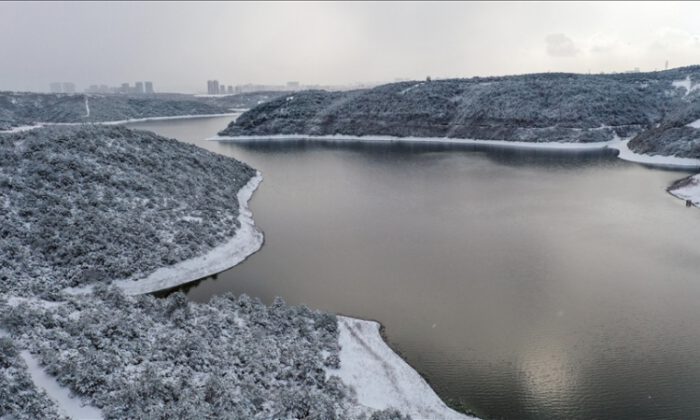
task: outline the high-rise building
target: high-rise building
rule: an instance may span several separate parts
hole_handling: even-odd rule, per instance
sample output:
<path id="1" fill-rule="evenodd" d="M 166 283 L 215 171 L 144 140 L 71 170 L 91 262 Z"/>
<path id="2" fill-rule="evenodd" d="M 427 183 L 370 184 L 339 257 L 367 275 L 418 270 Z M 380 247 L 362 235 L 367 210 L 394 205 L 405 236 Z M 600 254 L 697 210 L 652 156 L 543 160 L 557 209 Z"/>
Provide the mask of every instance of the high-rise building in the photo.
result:
<path id="1" fill-rule="evenodd" d="M 61 93 L 62 91 L 62 86 L 60 82 L 54 82 L 50 83 L 50 92 L 53 93 Z"/>
<path id="2" fill-rule="evenodd" d="M 234 93 L 234 89 L 232 85 L 229 85 L 227 88 L 227 92 L 230 96 L 231 95 Z"/>
<path id="3" fill-rule="evenodd" d="M 130 87 L 129 83 L 122 83 L 120 88 L 118 92 L 126 94 L 130 92 Z"/>
<path id="4" fill-rule="evenodd" d="M 142 82 L 135 82 L 134 93 L 139 94 L 144 94 L 144 83 Z"/>
<path id="5" fill-rule="evenodd" d="M 64 93 L 75 93 L 75 84 L 71 82 L 63 82 L 62 85 L 62 89 Z"/>
<path id="6" fill-rule="evenodd" d="M 220 93 L 219 88 L 219 82 L 216 80 L 209 80 L 208 82 L 207 80 L 208 94 L 218 94 Z"/>
<path id="7" fill-rule="evenodd" d="M 226 94 L 226 86 L 223 84 L 221 84 L 219 88 L 219 94 Z"/>
<path id="8" fill-rule="evenodd" d="M 154 94 L 153 83 L 149 81 L 146 81 L 145 84 L 145 93 L 148 94 Z"/>

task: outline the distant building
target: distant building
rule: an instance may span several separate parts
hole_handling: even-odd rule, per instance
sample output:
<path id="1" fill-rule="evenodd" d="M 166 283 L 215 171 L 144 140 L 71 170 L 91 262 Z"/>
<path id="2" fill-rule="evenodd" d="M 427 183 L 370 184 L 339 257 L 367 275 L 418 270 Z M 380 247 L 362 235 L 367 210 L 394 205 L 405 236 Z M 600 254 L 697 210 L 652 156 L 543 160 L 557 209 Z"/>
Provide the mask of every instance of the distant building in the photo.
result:
<path id="1" fill-rule="evenodd" d="M 131 88 L 130 87 L 129 83 L 122 83 L 120 89 L 119 88 L 119 93 L 127 94 L 129 93 Z"/>
<path id="2" fill-rule="evenodd" d="M 300 85 L 300 84 L 298 81 L 291 81 L 287 82 L 286 87 L 289 89 L 293 89 L 291 90 L 298 89 Z"/>
<path id="3" fill-rule="evenodd" d="M 64 93 L 75 93 L 75 84 L 71 82 L 63 82 L 62 85 L 62 89 Z"/>
<path id="4" fill-rule="evenodd" d="M 148 94 L 154 94 L 153 83 L 149 81 L 146 81 L 145 84 L 145 93 Z"/>
<path id="5" fill-rule="evenodd" d="M 219 88 L 219 94 L 226 94 L 226 86 L 223 84 L 221 84 Z"/>
<path id="6" fill-rule="evenodd" d="M 229 85 L 227 88 L 227 93 L 231 95 L 232 94 L 234 93 L 234 89 L 232 85 Z"/>
<path id="7" fill-rule="evenodd" d="M 54 82 L 50 83 L 50 92 L 53 93 L 61 93 L 62 91 L 62 84 L 59 82 Z"/>
<path id="8" fill-rule="evenodd" d="M 210 80 L 208 81 L 207 82 L 207 90 L 208 94 L 218 94 L 220 93 L 219 86 L 219 82 L 216 80 Z"/>
<path id="9" fill-rule="evenodd" d="M 144 94 L 144 83 L 142 82 L 135 82 L 134 91 L 135 94 Z"/>

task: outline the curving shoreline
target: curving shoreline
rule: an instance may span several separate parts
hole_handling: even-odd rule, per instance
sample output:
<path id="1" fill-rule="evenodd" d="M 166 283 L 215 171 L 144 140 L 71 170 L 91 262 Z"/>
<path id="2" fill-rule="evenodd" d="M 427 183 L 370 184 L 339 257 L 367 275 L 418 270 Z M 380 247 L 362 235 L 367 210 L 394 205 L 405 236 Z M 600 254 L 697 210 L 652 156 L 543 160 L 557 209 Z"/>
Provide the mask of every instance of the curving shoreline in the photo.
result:
<path id="1" fill-rule="evenodd" d="M 249 205 L 249 201 L 263 179 L 262 175 L 258 170 L 256 176 L 250 179 L 247 184 L 238 191 L 239 214 L 238 219 L 240 226 L 233 237 L 228 241 L 213 248 L 205 254 L 168 266 L 159 268 L 142 279 L 131 279 L 114 280 L 114 284 L 127 294 L 132 295 L 150 293 L 170 289 L 216 274 L 234 267 L 259 250 L 262 246 L 264 239 L 263 233 L 256 227 Z M 63 289 L 70 294 L 82 294 L 92 292 L 93 285 L 81 287 Z"/>
<path id="2" fill-rule="evenodd" d="M 618 158 L 626 161 L 664 168 L 693 169 L 700 169 L 700 159 L 676 157 L 672 156 L 639 154 L 629 149 L 627 145 L 631 138 L 617 138 L 604 142 L 582 143 L 550 142 L 533 142 L 498 140 L 466 139 L 439 137 L 403 137 L 376 135 L 359 136 L 347 135 L 329 135 L 319 136 L 299 134 L 281 135 L 225 136 L 215 136 L 205 139 L 209 141 L 230 141 L 234 142 L 261 141 L 282 141 L 293 140 L 349 142 L 384 143 L 428 143 L 491 146 L 503 148 L 570 151 L 599 150 L 610 149 L 618 151 Z"/>

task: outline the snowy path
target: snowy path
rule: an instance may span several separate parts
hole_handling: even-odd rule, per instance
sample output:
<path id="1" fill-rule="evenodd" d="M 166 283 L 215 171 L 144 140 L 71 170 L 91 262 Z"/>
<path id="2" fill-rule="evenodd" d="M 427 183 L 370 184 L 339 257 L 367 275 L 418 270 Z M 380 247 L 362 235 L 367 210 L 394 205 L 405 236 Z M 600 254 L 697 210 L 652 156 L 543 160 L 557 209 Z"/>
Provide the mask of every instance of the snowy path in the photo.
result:
<path id="1" fill-rule="evenodd" d="M 41 367 L 39 363 L 30 352 L 23 350 L 19 354 L 28 367 L 28 372 L 33 382 L 37 388 L 45 391 L 49 398 L 55 402 L 59 413 L 73 419 L 80 420 L 84 420 L 103 419 L 102 413 L 99 409 L 86 404 L 78 397 L 72 396 L 69 389 L 59 384 L 54 377 L 46 373 Z M 6 331 L 0 329 L 0 337 L 9 337 Z"/>
<path id="2" fill-rule="evenodd" d="M 86 113 L 85 117 L 89 117 L 90 115 L 89 100 L 87 96 L 85 96 L 85 107 Z"/>
<path id="3" fill-rule="evenodd" d="M 27 365 L 32 380 L 37 387 L 44 390 L 49 397 L 57 404 L 60 413 L 74 419 L 83 419 L 90 420 L 103 418 L 101 411 L 98 409 L 89 405 L 85 405 L 80 398 L 72 396 L 69 389 L 59 384 L 54 377 L 46 373 L 41 367 L 36 359 L 26 350 L 19 353 Z"/>

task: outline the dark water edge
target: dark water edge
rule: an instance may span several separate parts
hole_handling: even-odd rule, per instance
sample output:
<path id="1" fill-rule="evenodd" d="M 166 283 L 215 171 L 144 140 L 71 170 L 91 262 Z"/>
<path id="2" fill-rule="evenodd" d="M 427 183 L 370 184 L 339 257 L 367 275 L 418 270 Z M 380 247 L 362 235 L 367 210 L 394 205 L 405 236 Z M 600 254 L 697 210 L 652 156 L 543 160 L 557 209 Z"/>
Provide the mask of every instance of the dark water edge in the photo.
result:
<path id="1" fill-rule="evenodd" d="M 682 202 L 665 193 L 667 186 L 687 173 L 655 170 L 615 159 L 613 151 L 570 153 L 417 144 L 337 144 L 262 142 L 235 144 L 199 141 L 187 132 L 212 135 L 207 127 L 178 127 L 170 124 L 152 129 L 177 132 L 181 139 L 240 159 L 263 171 L 265 179 L 251 201 L 255 221 L 266 233 L 266 246 L 244 263 L 215 277 L 183 287 L 192 301 L 204 301 L 222 292 L 245 293 L 268 302 L 278 294 L 290 303 L 381 321 L 389 344 L 428 380 L 439 395 L 454 408 L 467 407 L 482 418 L 692 418 L 700 416 L 700 405 L 695 401 L 700 389 L 700 326 L 697 241 L 700 217 L 695 209 L 685 209 Z"/>

